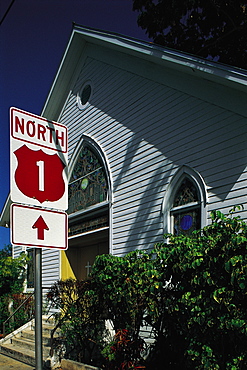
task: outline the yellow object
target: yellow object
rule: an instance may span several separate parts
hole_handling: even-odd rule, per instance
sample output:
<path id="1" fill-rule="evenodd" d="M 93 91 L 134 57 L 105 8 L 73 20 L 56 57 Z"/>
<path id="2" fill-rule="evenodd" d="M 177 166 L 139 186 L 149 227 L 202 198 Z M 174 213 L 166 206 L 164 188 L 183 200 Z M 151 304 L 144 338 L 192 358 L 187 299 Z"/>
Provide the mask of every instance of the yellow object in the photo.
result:
<path id="1" fill-rule="evenodd" d="M 60 272 L 60 276 L 61 280 L 65 280 L 71 278 L 75 279 L 76 278 L 69 261 L 67 255 L 66 256 L 66 251 L 61 251 L 61 257 L 60 255 L 61 261 L 60 267 L 61 266 Z"/>

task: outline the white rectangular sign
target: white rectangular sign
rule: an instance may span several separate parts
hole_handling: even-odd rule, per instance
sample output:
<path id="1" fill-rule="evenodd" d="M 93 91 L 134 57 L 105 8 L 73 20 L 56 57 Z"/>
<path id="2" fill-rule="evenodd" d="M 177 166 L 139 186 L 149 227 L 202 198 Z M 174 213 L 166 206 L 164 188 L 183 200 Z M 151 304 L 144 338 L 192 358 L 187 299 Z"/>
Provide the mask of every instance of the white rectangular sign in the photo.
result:
<path id="1" fill-rule="evenodd" d="M 13 202 L 22 203 L 31 205 L 64 210 L 68 209 L 68 173 L 67 165 L 68 147 L 68 131 L 66 126 L 23 111 L 16 108 L 10 108 L 11 160 L 11 198 Z"/>
<path id="2" fill-rule="evenodd" d="M 68 246 L 68 220 L 66 212 L 47 210 L 34 207 L 30 207 L 17 204 L 12 204 L 11 209 L 11 240 L 12 244 L 25 246 L 65 250 Z"/>

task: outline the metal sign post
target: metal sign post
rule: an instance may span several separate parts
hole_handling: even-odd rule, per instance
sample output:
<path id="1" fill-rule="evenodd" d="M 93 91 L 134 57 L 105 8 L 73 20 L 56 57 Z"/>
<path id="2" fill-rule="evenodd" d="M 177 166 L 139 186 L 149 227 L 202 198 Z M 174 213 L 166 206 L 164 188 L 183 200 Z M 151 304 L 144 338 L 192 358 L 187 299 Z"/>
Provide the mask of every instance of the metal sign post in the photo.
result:
<path id="1" fill-rule="evenodd" d="M 35 248 L 35 370 L 43 370 L 43 358 L 42 335 L 42 248 Z"/>

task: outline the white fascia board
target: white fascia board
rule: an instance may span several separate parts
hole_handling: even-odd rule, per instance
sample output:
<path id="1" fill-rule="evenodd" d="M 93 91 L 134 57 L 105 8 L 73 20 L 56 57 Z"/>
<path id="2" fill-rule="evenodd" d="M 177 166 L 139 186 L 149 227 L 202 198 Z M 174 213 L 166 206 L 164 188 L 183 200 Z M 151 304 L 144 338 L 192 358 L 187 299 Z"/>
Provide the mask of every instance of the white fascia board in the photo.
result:
<path id="1" fill-rule="evenodd" d="M 12 203 L 10 198 L 10 194 L 9 194 L 6 200 L 1 213 L 0 216 L 0 226 L 9 228 L 10 226 L 10 207 Z"/>
<path id="2" fill-rule="evenodd" d="M 217 80 L 222 79 L 221 83 L 224 84 L 224 79 L 228 84 L 228 81 L 247 87 L 247 70 L 241 69 L 211 61 L 171 49 L 164 48 L 161 46 L 151 43 L 134 39 L 113 33 L 108 33 L 103 31 L 85 28 L 80 26 L 75 26 L 74 30 L 84 36 L 88 42 L 95 43 L 106 43 L 113 48 L 120 48 L 124 51 L 130 54 L 136 53 L 141 54 L 146 58 L 151 59 L 158 64 L 165 63 L 169 63 L 170 67 L 187 69 L 189 73 L 201 72 L 205 78 L 212 80 Z"/>
<path id="3" fill-rule="evenodd" d="M 82 51 L 85 45 L 85 41 L 83 41 L 83 38 L 79 37 L 78 33 L 73 30 L 56 74 L 48 95 L 43 108 L 41 115 L 51 120 L 57 120 L 61 109 L 62 109 L 63 103 L 66 98 L 71 85 L 71 82 L 76 72 Z M 63 95 L 66 94 L 66 96 Z"/>
<path id="4" fill-rule="evenodd" d="M 50 91 L 41 114 L 47 118 L 53 120 L 57 120 L 67 95 L 68 95 L 70 87 L 77 70 L 84 47 L 87 43 L 104 46 L 111 49 L 120 51 L 127 54 L 136 56 L 166 67 L 181 71 L 188 74 L 195 75 L 200 78 L 209 80 L 224 85 L 247 92 L 247 70 L 240 69 L 214 62 L 174 50 L 165 48 L 155 44 L 138 40 L 118 34 L 85 27 L 78 25 L 74 25 L 70 38 Z"/>

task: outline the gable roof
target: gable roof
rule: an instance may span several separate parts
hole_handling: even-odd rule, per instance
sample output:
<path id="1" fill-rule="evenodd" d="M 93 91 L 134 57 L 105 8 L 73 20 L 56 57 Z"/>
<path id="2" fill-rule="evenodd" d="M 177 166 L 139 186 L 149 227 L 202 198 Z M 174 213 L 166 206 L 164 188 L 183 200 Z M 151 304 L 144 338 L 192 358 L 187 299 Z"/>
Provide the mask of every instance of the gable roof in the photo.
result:
<path id="1" fill-rule="evenodd" d="M 168 68 L 201 78 L 205 80 L 213 81 L 237 90 L 244 91 L 247 95 L 247 70 L 237 68 L 210 61 L 188 54 L 143 41 L 138 40 L 118 34 L 81 26 L 74 23 L 71 35 L 63 56 L 43 109 L 41 115 L 51 120 L 57 121 L 75 77 L 78 70 L 80 59 L 85 49 L 88 44 L 105 47 L 107 49 L 118 51 L 134 57 L 140 58 Z M 0 218 L 0 226 L 8 226 L 10 217 L 10 197 L 8 197 L 2 211 Z M 242 100 L 242 106 L 247 117 L 245 96 Z"/>
<path id="2" fill-rule="evenodd" d="M 140 58 L 157 64 L 166 67 L 189 74 L 227 86 L 238 90 L 247 91 L 247 70 L 237 68 L 210 61 L 188 54 L 143 41 L 138 40 L 115 33 L 111 33 L 74 24 L 72 32 L 67 46 L 42 112 L 42 115 L 52 120 L 57 120 L 65 101 L 74 76 L 77 69 L 79 60 L 87 44 L 102 46 L 108 49 L 117 51 Z"/>

